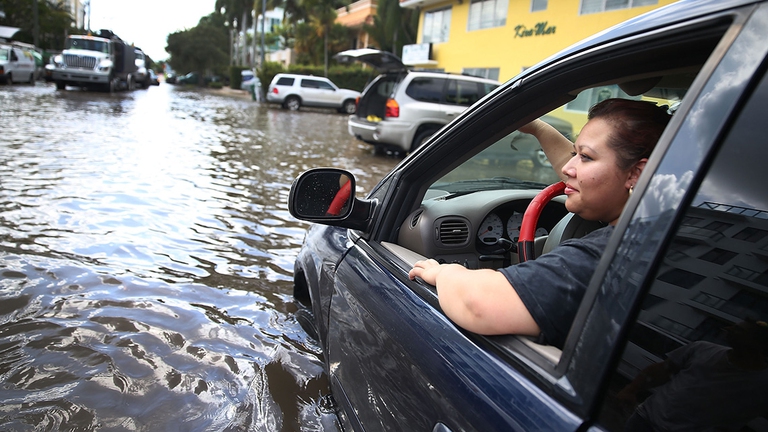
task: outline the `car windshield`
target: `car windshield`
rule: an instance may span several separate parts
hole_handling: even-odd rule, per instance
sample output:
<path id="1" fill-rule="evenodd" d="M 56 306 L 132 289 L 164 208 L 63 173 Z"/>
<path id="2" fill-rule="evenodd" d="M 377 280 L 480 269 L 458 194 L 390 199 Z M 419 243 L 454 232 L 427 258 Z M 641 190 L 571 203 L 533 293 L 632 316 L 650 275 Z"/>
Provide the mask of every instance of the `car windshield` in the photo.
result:
<path id="1" fill-rule="evenodd" d="M 536 139 L 531 135 L 514 131 L 489 145 L 469 159 L 434 182 L 430 187 L 435 193 L 426 196 L 464 194 L 487 190 L 506 189 L 540 189 L 560 180 L 559 173 L 555 172 Z M 574 142 L 587 120 L 587 112 L 589 107 L 602 100 L 613 97 L 650 100 L 662 105 L 674 106 L 680 99 L 677 93 L 664 99 L 628 95 L 616 85 L 604 85 L 581 91 L 575 99 L 540 118 L 554 127 L 562 134 Z"/>
<path id="2" fill-rule="evenodd" d="M 0 48 L 0 60 L 6 60 L 6 62 L 9 58 L 9 49 L 5 48 Z"/>
<path id="3" fill-rule="evenodd" d="M 107 42 L 99 40 L 90 39 L 72 38 L 68 38 L 65 49 L 76 49 L 93 51 L 97 51 L 105 53 L 109 53 L 109 47 Z"/>

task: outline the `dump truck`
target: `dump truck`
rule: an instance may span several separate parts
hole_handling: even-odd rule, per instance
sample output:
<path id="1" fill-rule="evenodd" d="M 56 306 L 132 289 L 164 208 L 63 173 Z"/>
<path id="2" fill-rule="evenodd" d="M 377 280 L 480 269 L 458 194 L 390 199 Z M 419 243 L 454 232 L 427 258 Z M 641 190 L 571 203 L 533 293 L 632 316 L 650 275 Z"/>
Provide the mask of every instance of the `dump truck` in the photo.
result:
<path id="1" fill-rule="evenodd" d="M 103 29 L 94 34 L 68 36 L 62 53 L 54 57 L 52 79 L 56 84 L 57 89 L 63 90 L 68 86 L 73 86 L 91 89 L 99 89 L 110 92 L 125 90 L 132 90 L 136 87 L 137 71 L 134 47 L 126 43 L 111 31 Z"/>

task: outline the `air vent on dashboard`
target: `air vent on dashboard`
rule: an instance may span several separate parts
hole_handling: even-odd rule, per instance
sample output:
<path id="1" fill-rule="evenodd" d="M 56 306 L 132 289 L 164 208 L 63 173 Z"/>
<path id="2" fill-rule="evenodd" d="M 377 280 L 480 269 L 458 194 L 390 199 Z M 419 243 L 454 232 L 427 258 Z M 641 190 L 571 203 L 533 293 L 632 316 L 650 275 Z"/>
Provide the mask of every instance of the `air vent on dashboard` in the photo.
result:
<path id="1" fill-rule="evenodd" d="M 439 227 L 439 242 L 448 246 L 465 244 L 469 238 L 469 230 L 468 225 L 464 220 L 456 219 L 448 219 L 441 221 Z"/>
<path id="2" fill-rule="evenodd" d="M 421 215 L 424 211 L 420 209 L 421 210 L 418 210 L 411 216 L 410 225 L 411 228 L 415 228 L 419 220 Z"/>

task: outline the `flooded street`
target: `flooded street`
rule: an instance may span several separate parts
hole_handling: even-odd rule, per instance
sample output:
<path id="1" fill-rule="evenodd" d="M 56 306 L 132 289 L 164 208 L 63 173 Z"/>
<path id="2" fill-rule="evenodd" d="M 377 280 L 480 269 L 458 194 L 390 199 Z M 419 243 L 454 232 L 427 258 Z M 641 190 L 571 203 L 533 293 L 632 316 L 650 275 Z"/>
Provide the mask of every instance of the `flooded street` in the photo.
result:
<path id="1" fill-rule="evenodd" d="M 319 110 L 285 111 L 240 97 L 164 84 L 144 90 L 114 94 L 55 89 L 51 83 L 0 87 L 2 134 L 0 142 L 0 430 L 277 431 L 336 430 L 320 348 L 303 330 L 293 316 L 292 283 L 294 261 L 308 225 L 291 218 L 286 207 L 289 187 L 295 177 L 309 167 L 334 166 L 351 170 L 366 193 L 400 160 L 374 155 L 373 148 L 347 135 L 345 115 Z"/>

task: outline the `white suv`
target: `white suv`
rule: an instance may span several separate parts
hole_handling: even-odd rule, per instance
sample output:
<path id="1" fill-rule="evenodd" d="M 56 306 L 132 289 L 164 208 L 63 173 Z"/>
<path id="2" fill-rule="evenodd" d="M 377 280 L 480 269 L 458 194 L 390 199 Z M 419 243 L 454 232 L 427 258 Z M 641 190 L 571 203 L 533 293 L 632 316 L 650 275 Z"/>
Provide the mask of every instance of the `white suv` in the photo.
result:
<path id="1" fill-rule="evenodd" d="M 275 75 L 269 86 L 266 96 L 267 102 L 280 104 L 285 108 L 292 110 L 298 110 L 301 106 L 334 108 L 343 113 L 351 114 L 356 111 L 356 102 L 361 93 L 353 90 L 339 88 L 327 78 L 308 75 L 289 74 L 282 73 Z"/>
<path id="2" fill-rule="evenodd" d="M 339 62 L 362 61 L 383 72 L 365 88 L 358 104 L 356 113 L 347 120 L 349 133 L 359 139 L 375 146 L 377 151 L 409 152 L 419 147 L 438 130 L 475 102 L 500 85 L 498 81 L 471 76 L 438 72 L 410 71 L 396 56 L 387 52 L 366 48 L 345 51 L 337 54 L 336 58 Z"/>

